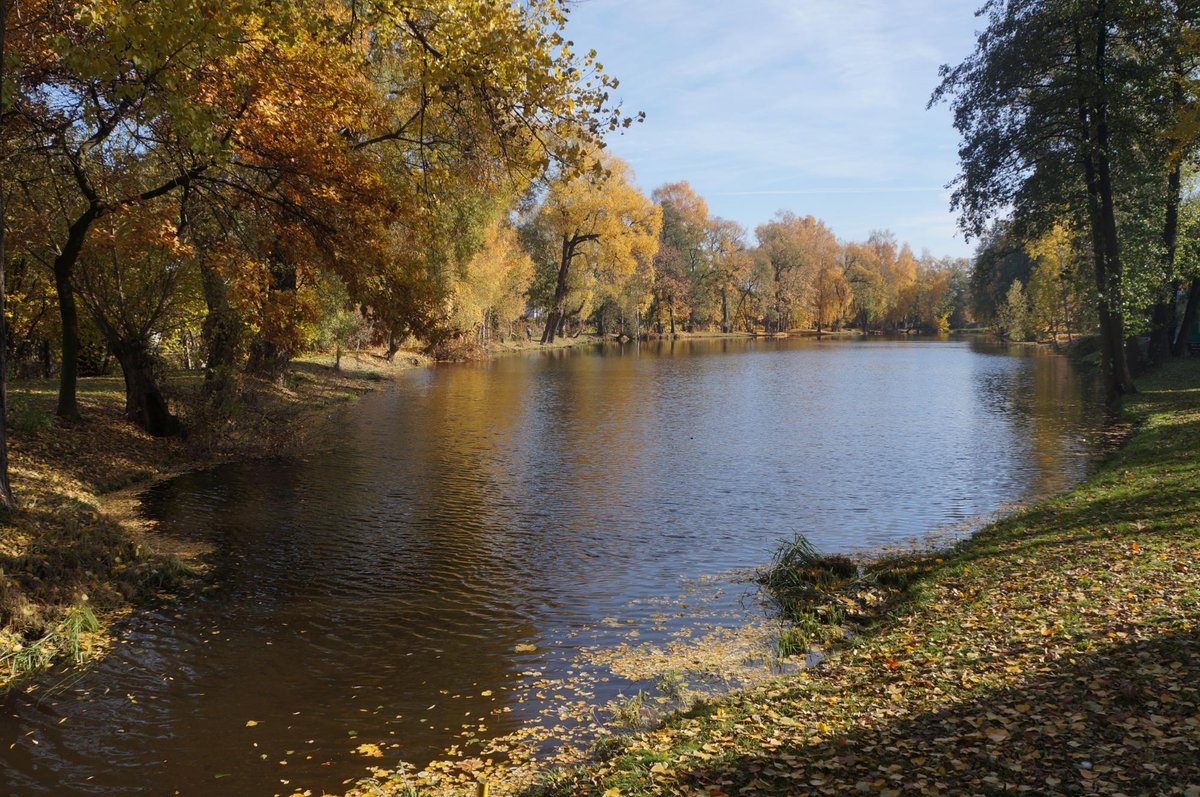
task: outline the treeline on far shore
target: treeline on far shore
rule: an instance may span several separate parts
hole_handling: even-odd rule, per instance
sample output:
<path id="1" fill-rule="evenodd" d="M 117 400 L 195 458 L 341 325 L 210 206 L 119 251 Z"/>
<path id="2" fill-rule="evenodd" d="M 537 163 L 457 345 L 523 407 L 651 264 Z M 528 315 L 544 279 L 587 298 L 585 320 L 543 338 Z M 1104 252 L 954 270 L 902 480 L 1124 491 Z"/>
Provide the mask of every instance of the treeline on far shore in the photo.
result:
<path id="1" fill-rule="evenodd" d="M 1126 343 L 1148 334 L 1151 360 L 1180 350 L 1195 323 L 1197 214 L 1188 187 L 1196 136 L 1191 68 L 1197 53 L 1189 8 L 1111 9 L 1079 29 L 1074 10 L 1052 3 L 989 6 L 990 37 L 960 67 L 946 69 L 934 99 L 950 101 L 965 142 L 955 203 L 981 244 L 975 260 L 919 254 L 884 230 L 847 242 L 814 216 L 783 211 L 751 231 L 711 214 L 703 197 L 681 180 L 643 193 L 628 165 L 605 151 L 605 139 L 642 119 L 622 110 L 597 55 L 568 41 L 569 6 L 561 0 L 436 2 L 424 4 L 173 0 L 3 3 L 4 86 L 0 146 L 7 301 L 3 375 L 58 377 L 57 417 L 78 422 L 77 377 L 121 370 L 128 418 L 157 437 L 185 431 L 159 385 L 167 367 L 203 372 L 202 416 L 236 413 L 244 377 L 278 378 L 301 351 L 375 348 L 389 358 L 406 345 L 449 360 L 496 339 L 553 339 L 587 330 L 607 337 L 703 331 L 779 333 L 795 329 L 930 333 L 981 325 L 1017 341 L 1099 333 L 1110 393 L 1132 390 Z M 1044 61 L 1037 36 L 1104 50 L 1105 64 Z M 1066 96 L 1093 98 L 1099 68 L 1124 68 L 1129 81 L 1063 117 Z M 1100 109 L 1111 116 L 1118 147 L 1097 144 Z M 1026 71 L 1045 77 L 1034 94 L 1019 91 Z M 1060 145 L 1042 159 L 1036 142 L 1056 136 Z"/>
<path id="2" fill-rule="evenodd" d="M 933 331 L 969 322 L 967 262 L 915 254 L 884 231 L 860 243 L 843 243 L 821 220 L 784 212 L 751 232 L 714 216 L 685 181 L 642 192 L 627 164 L 605 152 L 605 138 L 641 119 L 622 111 L 596 53 L 577 48 L 567 37 L 568 6 L 560 1 L 405 4 L 248 0 L 240 2 L 3 2 L 4 85 L 0 150 L 7 313 L 1 374 L 58 379 L 57 417 L 79 423 L 78 377 L 121 371 L 128 419 L 157 437 L 186 431 L 160 382 L 170 368 L 204 373 L 191 418 L 236 414 L 245 377 L 278 378 L 301 351 L 374 348 L 390 359 L 404 345 L 450 360 L 498 338 L 553 339 L 583 331 L 630 335 L 705 330 L 778 332 L 798 327 Z"/>

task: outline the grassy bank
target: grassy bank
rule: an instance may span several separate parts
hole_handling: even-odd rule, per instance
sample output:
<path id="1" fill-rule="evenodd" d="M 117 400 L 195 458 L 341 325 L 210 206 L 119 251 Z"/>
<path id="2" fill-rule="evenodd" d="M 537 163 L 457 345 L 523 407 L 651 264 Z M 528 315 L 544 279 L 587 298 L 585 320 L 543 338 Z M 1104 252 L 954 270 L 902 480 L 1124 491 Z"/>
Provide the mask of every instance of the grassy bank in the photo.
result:
<path id="1" fill-rule="evenodd" d="M 604 755 L 579 770 L 546 774 L 539 795 L 726 794 L 1199 794 L 1200 782 L 1200 361 L 1174 365 L 1142 382 L 1143 392 L 1128 401 L 1125 412 L 1138 429 L 1128 444 L 1081 487 L 1000 521 L 932 561 L 889 612 L 817 668 L 697 706 L 656 729 L 604 747 Z"/>
<path id="2" fill-rule="evenodd" d="M 343 402 L 373 388 L 391 372 L 413 364 L 413 356 L 401 353 L 392 365 L 370 356 L 343 358 L 341 372 L 333 371 L 330 357 L 311 357 L 294 363 L 282 384 L 248 380 L 233 413 L 219 419 L 188 417 L 187 408 L 197 406 L 198 375 L 177 374 L 168 379 L 166 388 L 192 432 L 187 440 L 151 438 L 123 418 L 124 395 L 121 377 L 84 378 L 78 388 L 84 422 L 65 426 L 52 418 L 57 386 L 52 380 L 11 383 L 9 394 L 11 477 L 20 509 L 0 522 L 0 691 L 14 679 L 66 657 L 81 661 L 102 651 L 107 639 L 104 628 L 130 606 L 173 590 L 203 566 L 203 550 L 193 544 L 164 537 L 137 519 L 137 493 L 152 481 L 224 461 L 290 453 L 310 444 L 324 417 Z"/>

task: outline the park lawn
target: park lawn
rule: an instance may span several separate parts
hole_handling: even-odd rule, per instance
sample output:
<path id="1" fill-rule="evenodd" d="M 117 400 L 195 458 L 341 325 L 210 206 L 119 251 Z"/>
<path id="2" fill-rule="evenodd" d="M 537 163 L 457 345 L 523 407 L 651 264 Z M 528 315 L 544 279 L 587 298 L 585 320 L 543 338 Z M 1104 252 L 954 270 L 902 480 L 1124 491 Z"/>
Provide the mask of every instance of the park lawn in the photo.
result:
<path id="1" fill-rule="evenodd" d="M 1129 442 L 1080 487 L 994 523 L 971 539 L 937 556 L 899 604 L 816 668 L 698 705 L 652 731 L 605 744 L 597 760 L 577 770 L 548 772 L 530 794 L 566 795 L 1028 794 L 1200 794 L 1200 360 L 1172 364 L 1141 382 L 1142 393 L 1126 400 L 1122 418 L 1136 427 Z"/>

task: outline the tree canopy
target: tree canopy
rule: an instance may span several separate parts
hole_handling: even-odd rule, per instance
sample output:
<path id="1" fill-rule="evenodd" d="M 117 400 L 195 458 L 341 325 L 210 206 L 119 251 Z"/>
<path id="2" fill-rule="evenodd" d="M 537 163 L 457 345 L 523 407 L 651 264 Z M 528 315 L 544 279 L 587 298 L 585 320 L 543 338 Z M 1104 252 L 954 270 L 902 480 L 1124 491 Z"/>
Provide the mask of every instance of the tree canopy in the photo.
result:
<path id="1" fill-rule="evenodd" d="M 979 236 L 994 218 L 1011 216 L 1014 236 L 1033 242 L 1063 222 L 1087 231 L 1106 384 L 1111 397 L 1135 390 L 1126 352 L 1126 331 L 1147 327 L 1164 342 L 1176 332 L 1175 302 L 1180 276 L 1175 261 L 1182 159 L 1188 156 L 1188 81 L 1195 64 L 1188 36 L 1200 13 L 1195 3 L 1151 0 L 990 0 L 979 12 L 988 25 L 979 35 L 975 52 L 958 66 L 942 68 L 942 81 L 930 102 L 949 101 L 962 142 L 959 152 L 961 171 L 954 185 L 953 204 L 960 212 L 964 231 Z"/>

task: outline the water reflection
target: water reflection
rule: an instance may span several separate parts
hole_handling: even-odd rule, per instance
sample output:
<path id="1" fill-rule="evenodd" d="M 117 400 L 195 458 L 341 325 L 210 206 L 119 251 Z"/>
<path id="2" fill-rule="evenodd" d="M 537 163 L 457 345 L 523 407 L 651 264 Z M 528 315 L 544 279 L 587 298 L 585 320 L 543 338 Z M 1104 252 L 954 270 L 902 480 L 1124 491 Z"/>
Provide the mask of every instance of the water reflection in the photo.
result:
<path id="1" fill-rule="evenodd" d="M 825 551 L 874 546 L 991 511 L 1004 503 L 1061 489 L 1083 473 L 1096 411 L 1078 375 L 1060 358 L 1024 348 L 1005 349 L 978 342 L 722 341 L 642 344 L 414 371 L 385 393 L 365 398 L 345 420 L 336 448 L 301 461 L 234 466 L 184 477 L 150 491 L 145 510 L 175 533 L 217 540 L 215 588 L 197 597 L 129 621 L 122 645 L 94 671 L 61 690 L 9 697 L 0 722 L 0 795 L 127 794 L 135 785 L 152 794 L 290 794 L 293 787 L 334 790 L 366 766 L 352 751 L 363 741 L 383 744 L 389 761 L 432 756 L 463 726 L 501 733 L 522 720 L 506 689 L 534 669 L 552 676 L 571 667 L 576 630 L 601 618 L 645 614 L 647 599 L 677 591 L 684 579 L 764 562 L 779 538 L 801 530 Z M 673 617 L 674 628 L 711 618 Z"/>

